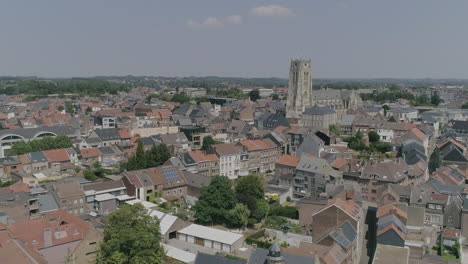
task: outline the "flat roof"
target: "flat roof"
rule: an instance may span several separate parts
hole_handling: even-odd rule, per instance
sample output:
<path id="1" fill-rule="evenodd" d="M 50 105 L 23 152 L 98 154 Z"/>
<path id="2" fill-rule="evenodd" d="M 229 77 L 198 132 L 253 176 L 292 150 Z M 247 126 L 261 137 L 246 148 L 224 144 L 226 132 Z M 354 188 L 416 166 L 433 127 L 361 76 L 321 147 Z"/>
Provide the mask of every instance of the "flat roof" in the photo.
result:
<path id="1" fill-rule="evenodd" d="M 125 195 L 121 195 L 116 197 L 116 199 L 118 199 L 120 201 L 134 199 L 136 198 L 134 196 L 130 196 L 126 194 Z"/>
<path id="2" fill-rule="evenodd" d="M 226 244 L 231 245 L 243 237 L 243 235 L 217 229 L 195 224 L 192 224 L 177 232 L 183 234 L 214 241 L 219 242 Z"/>
<path id="3" fill-rule="evenodd" d="M 194 263 L 196 256 L 195 254 L 191 253 L 181 249 L 165 244 L 161 244 L 165 250 L 166 252 L 166 256 L 175 259 L 184 263 Z"/>
<path id="4" fill-rule="evenodd" d="M 128 201 L 127 200 L 126 204 L 133 205 L 139 203 L 143 205 L 146 209 L 150 209 L 158 206 L 157 205 L 157 204 L 152 203 L 150 202 L 144 201 L 137 199 L 134 200 Z"/>
<path id="5" fill-rule="evenodd" d="M 375 253 L 375 255 L 373 260 L 373 264 L 390 264 L 399 263 L 403 264 L 409 262 L 409 248 L 399 247 L 387 245 L 378 244 Z"/>
<path id="6" fill-rule="evenodd" d="M 116 198 L 115 196 L 108 193 L 106 193 L 104 194 L 96 195 L 94 199 L 99 202 L 104 201 L 111 200 Z"/>

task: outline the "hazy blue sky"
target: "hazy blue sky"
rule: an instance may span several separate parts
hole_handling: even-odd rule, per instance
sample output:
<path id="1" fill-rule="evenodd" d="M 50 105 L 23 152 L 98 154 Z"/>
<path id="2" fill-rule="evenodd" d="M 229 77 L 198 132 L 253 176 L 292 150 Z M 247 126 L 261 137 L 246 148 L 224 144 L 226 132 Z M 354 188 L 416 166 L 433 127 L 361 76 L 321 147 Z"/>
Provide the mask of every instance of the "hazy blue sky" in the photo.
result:
<path id="1" fill-rule="evenodd" d="M 0 75 L 34 75 L 52 77 L 141 74 L 160 76 L 205 76 L 209 75 L 255 77 L 286 77 L 291 57 L 303 57 L 313 59 L 314 78 L 351 78 L 397 77 L 468 78 L 468 0 L 267 0 L 75 0 L 27 0 L 0 0 Z"/>

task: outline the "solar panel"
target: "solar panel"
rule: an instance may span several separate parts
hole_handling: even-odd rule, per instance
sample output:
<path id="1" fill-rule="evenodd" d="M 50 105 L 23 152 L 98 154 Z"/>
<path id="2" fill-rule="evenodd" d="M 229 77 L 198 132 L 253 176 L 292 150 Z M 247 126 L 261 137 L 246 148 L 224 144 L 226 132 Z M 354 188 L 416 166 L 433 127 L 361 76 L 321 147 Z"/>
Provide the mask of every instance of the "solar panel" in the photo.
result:
<path id="1" fill-rule="evenodd" d="M 163 175 L 167 184 L 172 184 L 177 182 L 180 181 L 179 175 L 175 169 L 171 168 L 172 169 L 167 169 L 163 170 Z"/>

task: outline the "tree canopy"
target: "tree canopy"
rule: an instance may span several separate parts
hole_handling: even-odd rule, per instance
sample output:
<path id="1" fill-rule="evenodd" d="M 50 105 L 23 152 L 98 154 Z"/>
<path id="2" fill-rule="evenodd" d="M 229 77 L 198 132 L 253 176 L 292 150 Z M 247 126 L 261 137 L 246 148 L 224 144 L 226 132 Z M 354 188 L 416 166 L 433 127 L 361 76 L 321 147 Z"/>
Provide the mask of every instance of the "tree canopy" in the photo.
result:
<path id="1" fill-rule="evenodd" d="M 154 145 L 149 151 L 145 151 L 141 142 L 139 142 L 137 147 L 136 154 L 132 157 L 128 159 L 128 161 L 121 164 L 121 169 L 130 171 L 160 166 L 172 157 L 169 150 L 165 144 Z"/>
<path id="2" fill-rule="evenodd" d="M 237 200 L 241 203 L 247 206 L 250 211 L 255 219 L 259 221 L 265 217 L 269 210 L 269 204 L 264 200 L 265 194 L 264 182 L 261 176 L 257 174 L 252 174 L 241 178 L 238 181 L 235 189 Z"/>
<path id="3" fill-rule="evenodd" d="M 215 140 L 211 137 L 213 136 L 208 135 L 203 138 L 202 150 L 206 150 L 211 145 L 217 144 L 219 142 Z"/>
<path id="4" fill-rule="evenodd" d="M 380 137 L 378 133 L 374 131 L 370 131 L 368 134 L 369 139 L 369 143 L 370 141 L 371 143 L 376 142 L 380 140 Z"/>
<path id="5" fill-rule="evenodd" d="M 210 184 L 202 189 L 200 198 L 194 208 L 195 212 L 195 217 L 202 223 L 219 224 L 226 223 L 227 215 L 228 211 L 234 208 L 237 202 L 231 183 L 227 177 L 221 176 L 213 176 L 211 180 Z"/>
<path id="6" fill-rule="evenodd" d="M 164 264 L 165 254 L 164 248 L 160 245 L 161 237 L 158 218 L 149 216 L 146 209 L 139 203 L 134 205 L 125 205 L 110 215 L 107 222 L 107 226 L 104 232 L 104 238 L 97 253 L 96 264 Z"/>
<path id="7" fill-rule="evenodd" d="M 249 93 L 249 96 L 250 100 L 255 102 L 256 101 L 261 98 L 260 95 L 260 93 L 258 89 L 253 89 L 255 90 L 251 90 Z"/>
<path id="8" fill-rule="evenodd" d="M 62 136 L 52 137 L 49 136 L 34 140 L 27 142 L 21 141 L 15 142 L 10 150 L 9 149 L 8 155 L 12 156 L 15 155 L 20 155 L 32 152 L 43 151 L 47 150 L 64 148 L 68 148 L 73 146 L 72 142 L 70 138 L 66 136 Z"/>

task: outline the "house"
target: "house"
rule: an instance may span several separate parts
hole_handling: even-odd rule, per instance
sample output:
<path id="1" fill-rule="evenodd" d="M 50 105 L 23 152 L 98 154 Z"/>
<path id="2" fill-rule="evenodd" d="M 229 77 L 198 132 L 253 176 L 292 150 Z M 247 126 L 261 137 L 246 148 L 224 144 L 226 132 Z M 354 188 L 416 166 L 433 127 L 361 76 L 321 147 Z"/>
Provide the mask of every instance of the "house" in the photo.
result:
<path id="1" fill-rule="evenodd" d="M 149 201 L 151 195 L 155 190 L 154 185 L 149 177 L 146 169 L 141 170 L 131 171 L 125 172 L 122 181 L 127 189 L 127 193 L 129 196 L 133 196 L 137 199 L 144 201 Z"/>
<path id="2" fill-rule="evenodd" d="M 156 144 L 164 144 L 168 146 L 172 155 L 177 155 L 177 154 L 186 152 L 191 150 L 189 144 L 190 142 L 184 133 L 180 132 L 179 133 L 169 134 L 167 134 L 152 136 L 152 138 Z"/>
<path id="3" fill-rule="evenodd" d="M 219 163 L 220 175 L 228 177 L 230 179 L 234 179 L 238 178 L 241 167 L 241 152 L 235 145 L 231 144 L 216 144 L 209 147 L 209 152 L 214 154 L 219 158 Z"/>
<path id="4" fill-rule="evenodd" d="M 187 183 L 181 170 L 177 167 L 169 165 L 159 167 L 125 172 L 126 175 L 122 178 L 122 180 L 127 189 L 127 195 L 134 196 L 138 199 L 145 201 L 149 201 L 152 193 L 159 194 L 165 199 L 170 201 L 184 198 L 187 194 Z"/>
<path id="5" fill-rule="evenodd" d="M 163 198 L 170 201 L 179 199 L 184 198 L 187 194 L 187 183 L 183 173 L 182 173 L 178 167 L 172 166 L 162 166 L 155 168 L 150 168 L 151 173 L 149 174 L 152 180 L 155 185 L 157 190 L 161 190 Z"/>
<path id="6" fill-rule="evenodd" d="M 95 207 L 95 200 L 98 195 L 108 194 L 112 196 L 115 201 L 115 197 L 127 194 L 126 188 L 122 181 L 118 181 L 109 181 L 96 183 L 86 184 L 82 186 L 85 194 L 88 211 L 94 211 Z M 102 209 L 105 207 L 101 204 L 97 205 L 100 209 L 105 211 L 112 212 L 112 210 Z M 110 196 L 101 196 L 98 198 L 102 200 L 108 198 Z"/>
<path id="7" fill-rule="evenodd" d="M 203 175 L 209 177 L 219 175 L 219 158 L 215 154 L 211 154 L 205 155 L 202 151 L 196 150 L 198 151 L 192 151 L 183 154 L 181 159 L 184 164 L 191 172 Z"/>
<path id="8" fill-rule="evenodd" d="M 243 152 L 247 154 L 246 159 L 241 160 L 241 164 L 243 171 L 248 171 L 248 173 L 269 173 L 274 172 L 275 168 L 275 162 L 279 159 L 280 155 L 280 151 L 276 144 L 270 139 L 266 138 L 267 139 L 247 140 L 243 140 L 238 143 L 237 146 L 241 147 Z M 244 164 L 246 166 L 242 166 Z"/>
<path id="9" fill-rule="evenodd" d="M 107 146 L 116 145 L 121 143 L 121 139 L 118 128 L 101 128 L 103 129 L 98 128 L 93 131 L 88 138 L 97 138 L 101 141 L 103 146 Z"/>
<path id="10" fill-rule="evenodd" d="M 328 162 L 323 159 L 319 158 L 315 158 L 308 156 L 302 156 L 296 168 L 296 172 L 294 176 L 293 186 L 294 190 L 294 196 L 298 198 L 302 198 L 310 196 L 313 197 L 317 197 L 326 191 L 326 184 L 334 182 L 342 177 L 342 173 L 333 169 Z"/>
<path id="11" fill-rule="evenodd" d="M 60 171 L 62 166 L 63 165 L 70 162 L 70 157 L 67 151 L 67 149 L 52 149 L 54 150 L 50 150 L 42 151 L 43 155 L 47 158 L 49 165 L 49 169 L 53 170 L 54 171 Z"/>
<path id="12" fill-rule="evenodd" d="M 229 254 L 233 253 L 240 248 L 243 244 L 243 235 L 221 230 L 199 225 L 195 224 L 192 224 L 178 231 L 177 232 L 177 239 L 181 241 L 206 247 L 221 252 L 225 252 Z"/>
<path id="13" fill-rule="evenodd" d="M 3 157 L 5 158 L 0 158 L 0 167 L 1 165 L 0 172 L 0 178 L 6 178 L 10 177 L 12 173 L 19 172 L 23 171 L 23 167 L 22 163 L 20 159 L 16 157 Z"/>
<path id="14" fill-rule="evenodd" d="M 99 148 L 83 148 L 85 149 L 80 149 L 81 162 L 85 165 L 90 166 L 97 162 L 101 162 L 102 158 L 102 154 Z"/>
<path id="15" fill-rule="evenodd" d="M 279 158 L 275 163 L 275 178 L 280 180 L 280 184 L 292 185 L 292 180 L 295 173 L 296 167 L 298 166 L 300 159 L 300 157 L 291 155 L 284 155 L 279 157 Z M 287 181 L 283 183 L 282 181 Z"/>
<path id="16" fill-rule="evenodd" d="M 100 233 L 94 232 L 90 234 L 94 228 L 91 225 L 77 217 L 62 210 L 58 210 L 46 214 L 42 217 L 35 219 L 14 223 L 7 229 L 15 240 L 21 241 L 21 245 L 26 249 L 23 253 L 32 251 L 40 255 L 49 263 L 62 263 L 68 256 L 73 254 L 76 263 L 86 263 L 86 261 L 91 260 L 97 250 L 98 244 L 102 237 Z M 88 247 L 77 250 L 84 245 L 79 245 L 82 240 L 87 240 Z"/>
<path id="17" fill-rule="evenodd" d="M 405 247 L 406 236 L 408 232 L 406 226 L 397 215 L 393 214 L 389 214 L 378 218 L 377 224 L 377 243 L 380 244 L 396 246 L 401 247 Z"/>
<path id="18" fill-rule="evenodd" d="M 387 112 L 387 116 L 394 117 L 396 121 L 397 120 L 403 122 L 409 122 L 417 118 L 418 116 L 418 110 L 414 108 L 410 107 L 391 107 Z"/>
<path id="19" fill-rule="evenodd" d="M 75 182 L 69 182 L 67 183 L 57 183 L 53 184 L 53 189 L 55 198 L 58 204 L 62 210 L 66 211 L 71 214 L 76 215 L 82 215 L 87 213 L 88 211 L 87 205 L 85 201 L 85 194 L 81 187 L 79 183 Z"/>
<path id="20" fill-rule="evenodd" d="M 437 171 L 432 174 L 431 178 L 435 179 L 441 183 L 444 184 L 461 185 L 465 183 L 465 172 L 461 170 L 457 167 L 454 165 L 450 165 L 438 169 Z"/>
<path id="21" fill-rule="evenodd" d="M 31 168 L 31 172 L 34 173 L 40 172 L 46 170 L 48 167 L 48 160 L 46 156 L 45 156 L 43 152 L 31 152 L 26 154 L 25 155 L 30 163 Z"/>
<path id="22" fill-rule="evenodd" d="M 124 161 L 124 155 L 122 151 L 116 146 L 106 146 L 98 148 L 102 155 L 101 160 L 104 165 L 118 165 L 119 161 Z"/>
<path id="23" fill-rule="evenodd" d="M 301 141 L 297 147 L 294 155 L 299 156 L 299 157 L 303 155 L 310 154 L 316 157 L 320 157 L 320 155 L 324 150 L 325 142 L 316 135 L 312 133 L 309 133 L 302 136 L 302 140 Z"/>
<path id="24" fill-rule="evenodd" d="M 300 218 L 300 224 L 308 234 L 312 235 L 313 243 L 330 248 L 339 247 L 334 250 L 341 252 L 342 258 L 344 262 L 337 262 L 342 263 L 359 260 L 363 237 L 362 226 L 362 209 L 357 203 L 352 200 L 331 199 L 327 201 L 327 205 L 309 215 Z"/>

